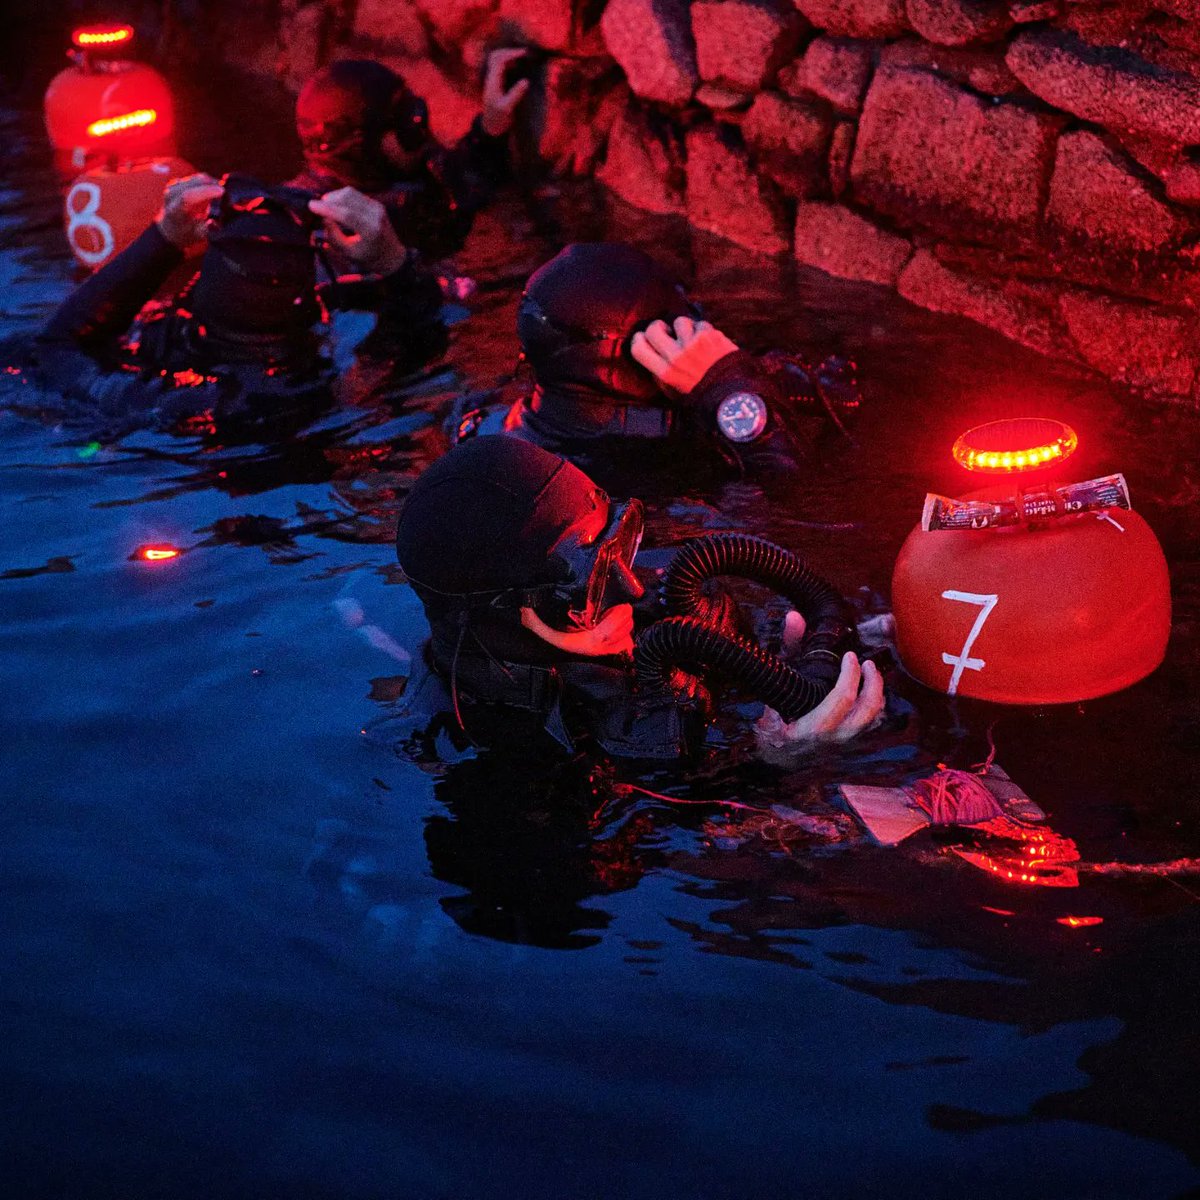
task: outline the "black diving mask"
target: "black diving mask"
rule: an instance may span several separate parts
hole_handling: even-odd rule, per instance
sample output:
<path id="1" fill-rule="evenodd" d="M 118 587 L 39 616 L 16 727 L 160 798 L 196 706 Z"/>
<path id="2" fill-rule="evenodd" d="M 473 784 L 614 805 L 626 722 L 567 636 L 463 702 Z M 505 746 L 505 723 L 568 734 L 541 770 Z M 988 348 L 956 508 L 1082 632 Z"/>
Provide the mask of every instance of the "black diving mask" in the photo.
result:
<path id="1" fill-rule="evenodd" d="M 358 158 L 366 153 L 370 145 L 390 132 L 404 152 L 414 154 L 426 149 L 430 142 L 429 116 L 426 101 L 407 90 L 397 97 L 383 121 L 366 122 L 360 115 L 347 115 L 320 122 L 302 122 L 298 130 L 304 156 L 319 163 Z"/>
<path id="2" fill-rule="evenodd" d="M 593 541 L 585 544 L 569 539 L 554 550 L 551 557 L 565 567 L 567 581 L 554 587 L 554 595 L 567 603 L 566 618 L 577 628 L 591 628 L 597 624 L 605 610 L 614 604 L 639 599 L 646 591 L 632 569 L 644 532 L 644 507 L 638 499 L 632 499 L 622 504 L 610 506 L 610 520 L 601 534 Z M 598 498 L 608 500 L 601 492 Z"/>

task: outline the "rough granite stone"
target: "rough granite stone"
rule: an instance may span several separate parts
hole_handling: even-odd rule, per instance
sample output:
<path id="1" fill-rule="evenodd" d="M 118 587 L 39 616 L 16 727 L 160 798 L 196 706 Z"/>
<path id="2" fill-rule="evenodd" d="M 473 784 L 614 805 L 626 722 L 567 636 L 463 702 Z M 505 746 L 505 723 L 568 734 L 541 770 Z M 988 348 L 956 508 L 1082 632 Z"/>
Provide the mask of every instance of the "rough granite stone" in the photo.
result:
<path id="1" fill-rule="evenodd" d="M 634 93 L 646 99 L 681 107 L 690 101 L 698 83 L 698 73 L 687 0 L 610 0 L 599 23 L 607 50 L 623 69 Z"/>
<path id="2" fill-rule="evenodd" d="M 800 263 L 820 269 L 836 277 L 894 286 L 913 249 L 907 239 L 885 231 L 861 216 L 839 205 L 823 203 L 801 203 L 797 210 L 794 241 L 794 255 Z"/>
<path id="3" fill-rule="evenodd" d="M 1111 251 L 1163 252 L 1187 230 L 1186 222 L 1165 203 L 1154 196 L 1130 160 L 1089 131 L 1076 131 L 1063 134 L 1059 140 L 1046 215 L 1048 227 L 1066 238 L 1097 243 Z"/>
<path id="4" fill-rule="evenodd" d="M 549 164 L 556 173 L 579 175 L 587 173 L 598 158 L 613 124 L 624 108 L 628 93 L 624 85 L 610 87 L 615 70 L 608 59 L 577 59 L 555 56 L 546 65 L 540 85 L 526 103 L 539 159 Z"/>
<path id="5" fill-rule="evenodd" d="M 728 113 L 734 110 L 749 108 L 754 96 L 746 92 L 713 84 L 701 84 L 697 89 L 695 96 L 697 102 L 714 111 Z"/>
<path id="6" fill-rule="evenodd" d="M 998 96 L 1026 90 L 1006 65 L 1003 46 L 953 47 L 937 46 L 917 38 L 907 38 L 884 45 L 879 54 L 879 66 L 904 66 L 924 68 L 978 91 Z"/>
<path id="7" fill-rule="evenodd" d="M 836 123 L 832 133 L 828 158 L 828 175 L 830 192 L 834 199 L 841 199 L 846 193 L 850 184 L 850 173 L 857 132 L 857 124 L 853 121 L 847 120 Z"/>
<path id="8" fill-rule="evenodd" d="M 605 160 L 595 177 L 611 191 L 635 207 L 658 214 L 683 214 L 686 210 L 684 192 L 685 178 L 681 154 L 674 141 L 653 131 L 646 117 L 636 109 L 629 108 L 617 118 L 610 132 Z"/>
<path id="9" fill-rule="evenodd" d="M 760 89 L 794 53 L 804 22 L 786 0 L 695 0 L 690 10 L 699 74 L 702 81 L 748 92 Z"/>
<path id="10" fill-rule="evenodd" d="M 743 137 L 753 151 L 759 168 L 782 187 L 787 194 L 797 197 L 811 197 L 823 189 L 826 157 L 832 126 L 825 112 L 813 104 L 787 99 L 775 92 L 760 92 L 742 125 Z"/>
<path id="11" fill-rule="evenodd" d="M 906 9 L 909 22 L 914 30 L 929 41 L 945 46 L 959 46 L 1000 40 L 1014 24 L 1006 0 L 906 0 Z"/>
<path id="12" fill-rule="evenodd" d="M 388 52 L 416 58 L 428 53 L 428 37 L 418 12 L 411 0 L 359 0 L 354 17 L 353 34 L 358 38 L 364 38 Z"/>
<path id="13" fill-rule="evenodd" d="M 1134 134 L 1117 134 L 1111 135 L 1132 158 L 1142 167 L 1163 182 L 1180 160 L 1182 148 L 1172 143 L 1168 143 L 1157 139 Z"/>
<path id="14" fill-rule="evenodd" d="M 687 214 L 691 223 L 754 252 L 769 255 L 781 254 L 790 248 L 790 232 L 781 201 L 771 190 L 771 185 L 757 176 L 751 168 L 745 152 L 732 141 L 727 131 L 711 127 L 692 129 L 687 135 Z"/>
<path id="15" fill-rule="evenodd" d="M 1187 21 L 1200 20 L 1200 0 L 1153 0 L 1153 6 L 1158 10 Z"/>
<path id="16" fill-rule="evenodd" d="M 885 38 L 898 36 L 908 29 L 904 0 L 794 0 L 796 7 L 815 26 L 832 34 L 851 37 L 870 38 Z"/>
<path id="17" fill-rule="evenodd" d="M 1152 135 L 1183 144 L 1200 143 L 1200 81 L 1192 73 L 1154 65 L 1138 55 L 1118 47 L 1096 47 L 1069 33 L 1046 29 L 1019 33 L 1011 44 L 1007 56 L 1008 65 L 1029 90 L 1049 104 L 1083 118 L 1117 130 Z"/>
<path id="18" fill-rule="evenodd" d="M 1155 306 L 1127 302 L 1104 294 L 1072 290 L 1061 295 L 1060 308 L 1070 334 L 1084 361 L 1105 375 L 1135 387 L 1161 393 L 1184 396 L 1190 392 L 1197 378 L 1197 333 L 1194 318 Z"/>
<path id="19" fill-rule="evenodd" d="M 425 58 L 414 60 L 395 60 L 392 66 L 412 90 L 425 99 L 428 105 L 430 129 L 436 139 L 444 145 L 453 145 L 467 133 L 481 106 L 479 98 L 464 92 L 431 61 Z"/>
<path id="20" fill-rule="evenodd" d="M 868 91 L 860 122 L 851 172 L 854 194 L 859 202 L 902 220 L 915 221 L 957 236 L 976 236 L 989 240 L 1015 234 L 1034 237 L 1040 217 L 1040 197 L 1052 162 L 1056 120 L 1015 105 L 989 103 L 925 71 L 880 67 Z"/>
<path id="21" fill-rule="evenodd" d="M 901 272 L 897 284 L 898 293 L 911 302 L 932 311 L 963 316 L 994 330 L 1019 343 L 1044 353 L 1061 355 L 1063 340 L 1054 306 L 1058 294 L 1049 284 L 1039 287 L 985 279 L 949 270 L 928 250 L 918 249 Z"/>
<path id="22" fill-rule="evenodd" d="M 330 14 L 319 2 L 296 3 L 281 19 L 279 30 L 284 79 L 289 86 L 296 89 L 322 65 L 331 26 Z"/>
<path id="23" fill-rule="evenodd" d="M 1113 46 L 1128 47 L 1137 36 L 1151 7 L 1150 0 L 1121 0 L 1121 3 L 1100 5 L 1069 3 L 1057 23 L 1061 29 L 1077 34 L 1084 40 L 1098 47 Z"/>
<path id="24" fill-rule="evenodd" d="M 573 28 L 573 4 L 568 0 L 501 0 L 499 11 L 505 40 L 510 43 L 533 44 L 549 50 L 564 51 L 571 47 Z"/>
<path id="25" fill-rule="evenodd" d="M 819 36 L 811 42 L 800 59 L 779 72 L 778 82 L 783 91 L 794 97 L 810 93 L 830 103 L 838 112 L 849 115 L 858 112 L 871 74 L 873 59 L 871 47 L 857 40 Z"/>
<path id="26" fill-rule="evenodd" d="M 1010 15 L 1015 23 L 1022 24 L 1052 20 L 1060 15 L 1063 7 L 1062 0 L 1013 0 L 1009 5 Z"/>
<path id="27" fill-rule="evenodd" d="M 438 42 L 447 49 L 456 50 L 470 33 L 482 26 L 496 11 L 500 0 L 414 0 L 416 6 L 421 12 Z"/>
<path id="28" fill-rule="evenodd" d="M 1176 203 L 1193 207 L 1200 206 L 1200 161 L 1187 157 L 1179 159 L 1166 173 L 1164 182 L 1168 199 Z"/>

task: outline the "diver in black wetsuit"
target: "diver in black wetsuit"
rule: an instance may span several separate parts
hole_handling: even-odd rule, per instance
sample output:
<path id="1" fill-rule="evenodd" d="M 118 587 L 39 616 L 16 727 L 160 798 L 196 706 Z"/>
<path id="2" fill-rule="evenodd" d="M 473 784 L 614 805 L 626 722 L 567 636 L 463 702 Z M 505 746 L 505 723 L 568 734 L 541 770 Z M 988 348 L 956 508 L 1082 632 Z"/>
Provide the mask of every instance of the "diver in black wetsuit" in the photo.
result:
<path id="1" fill-rule="evenodd" d="M 396 335 L 395 350 L 402 357 L 421 360 L 441 348 L 440 292 L 398 240 L 381 205 L 357 193 L 339 193 L 321 200 L 262 187 L 243 177 L 229 176 L 228 186 L 198 174 L 168 187 L 160 216 L 133 244 L 84 283 L 55 313 L 33 344 L 33 373 L 56 394 L 67 414 L 114 431 L 149 423 L 168 427 L 189 416 L 207 412 L 214 420 L 263 419 L 330 400 L 333 377 L 313 329 L 323 306 L 375 308 Z M 367 276 L 317 292 L 313 235 L 323 222 L 328 239 Z M 140 311 L 183 260 L 188 247 L 208 240 L 198 274 L 179 295 L 134 323 Z"/>
<path id="2" fill-rule="evenodd" d="M 447 684 L 459 727 L 478 744 L 534 746 L 542 732 L 565 749 L 585 740 L 616 757 L 652 760 L 679 759 L 699 747 L 710 712 L 701 676 L 713 667 L 786 711 L 767 710 L 758 732 L 765 754 L 823 739 L 844 740 L 874 722 L 883 707 L 883 684 L 877 668 L 853 654 L 854 629 L 839 595 L 786 552 L 750 537 L 710 538 L 682 549 L 667 573 L 665 591 L 684 598 L 683 615 L 661 621 L 634 561 L 643 532 L 640 502 L 614 503 L 581 470 L 559 457 L 520 439 L 486 435 L 454 448 L 419 478 L 402 509 L 397 532 L 398 561 L 424 606 L 431 629 L 427 660 Z M 702 597 L 700 586 L 718 575 L 736 575 L 776 584 L 808 612 L 789 614 L 784 648 L 799 660 L 795 668 L 747 643 L 736 634 L 729 607 Z M 642 602 L 641 629 L 634 656 L 635 602 Z"/>
<path id="3" fill-rule="evenodd" d="M 503 413 L 477 409 L 457 418 L 455 433 L 459 439 L 478 433 L 505 432 L 600 467 L 605 458 L 626 458 L 635 447 L 710 446 L 747 469 L 791 469 L 801 449 L 791 425 L 801 412 L 826 413 L 839 424 L 839 412 L 858 406 L 853 364 L 834 356 L 814 367 L 779 352 L 757 357 L 741 351 L 731 340 L 704 320 L 678 281 L 641 250 L 621 243 L 571 244 L 531 276 L 522 298 L 517 323 L 523 358 L 532 371 L 533 387 Z"/>
<path id="4" fill-rule="evenodd" d="M 531 85 L 523 78 L 506 87 L 505 76 L 526 53 L 523 49 L 499 50 L 489 55 L 484 84 L 483 109 L 462 141 L 451 149 L 440 148 L 430 135 L 426 104 L 392 70 L 372 60 L 347 60 L 328 65 L 306 82 L 296 103 L 297 128 L 305 158 L 305 168 L 290 185 L 320 194 L 350 186 L 383 202 L 402 241 L 432 261 L 460 250 L 477 211 L 486 204 L 508 171 L 507 137 L 516 109 Z"/>

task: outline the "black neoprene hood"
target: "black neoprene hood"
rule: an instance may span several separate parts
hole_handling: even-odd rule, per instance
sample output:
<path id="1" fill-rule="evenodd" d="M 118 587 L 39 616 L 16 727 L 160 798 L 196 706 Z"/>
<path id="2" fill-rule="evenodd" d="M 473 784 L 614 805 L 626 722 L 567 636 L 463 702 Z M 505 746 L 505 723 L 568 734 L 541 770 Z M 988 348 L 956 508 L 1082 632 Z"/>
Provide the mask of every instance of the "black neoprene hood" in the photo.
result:
<path id="1" fill-rule="evenodd" d="M 482 437 L 460 444 L 428 468 L 416 482 L 401 512 L 397 532 L 397 557 L 402 568 L 415 586 L 450 595 L 495 592 L 549 582 L 550 553 L 570 525 L 594 511 L 602 496 L 592 480 L 569 462 L 530 443 L 502 435 Z"/>
<path id="2" fill-rule="evenodd" d="M 638 401 L 659 396 L 656 380 L 632 359 L 628 345 L 633 334 L 658 318 L 671 323 L 679 316 L 697 315 L 680 282 L 645 252 L 630 245 L 604 242 L 570 244 L 529 278 L 518 314 L 518 334 L 524 354 L 540 387 L 549 390 L 562 387 L 593 392 L 608 397 Z"/>

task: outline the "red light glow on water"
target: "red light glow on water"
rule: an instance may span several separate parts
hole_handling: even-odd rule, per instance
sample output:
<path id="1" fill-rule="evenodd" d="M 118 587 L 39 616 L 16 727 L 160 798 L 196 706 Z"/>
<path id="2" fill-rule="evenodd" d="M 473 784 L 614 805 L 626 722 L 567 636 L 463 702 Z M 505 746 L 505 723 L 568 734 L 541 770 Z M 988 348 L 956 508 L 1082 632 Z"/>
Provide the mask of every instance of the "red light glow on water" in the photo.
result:
<path id="1" fill-rule="evenodd" d="M 1070 426 L 1057 420 L 1038 418 L 1021 418 L 995 421 L 974 427 L 963 434 L 955 442 L 951 452 L 955 461 L 966 470 L 994 474 L 1009 474 L 1039 469 L 1065 461 L 1078 447 L 1078 436 Z"/>
<path id="2" fill-rule="evenodd" d="M 83 49 L 121 45 L 131 42 L 134 36 L 134 28 L 129 25 L 116 25 L 106 26 L 98 25 L 83 27 L 75 30 L 72 35 L 73 44 L 78 48 Z"/>
<path id="3" fill-rule="evenodd" d="M 139 109 L 114 117 L 100 119 L 89 124 L 87 128 L 88 135 L 94 137 L 102 137 L 134 129 L 147 127 L 157 122 L 159 113 L 154 109 Z"/>
<path id="4" fill-rule="evenodd" d="M 167 544 L 142 545 L 136 549 L 131 557 L 135 560 L 146 562 L 160 562 L 174 559 L 182 555 L 182 550 L 177 547 Z"/>
<path id="5" fill-rule="evenodd" d="M 1103 923 L 1104 918 L 1097 916 L 1075 916 L 1071 915 L 1057 918 L 1056 920 L 1058 924 L 1073 928 L 1092 927 Z"/>

